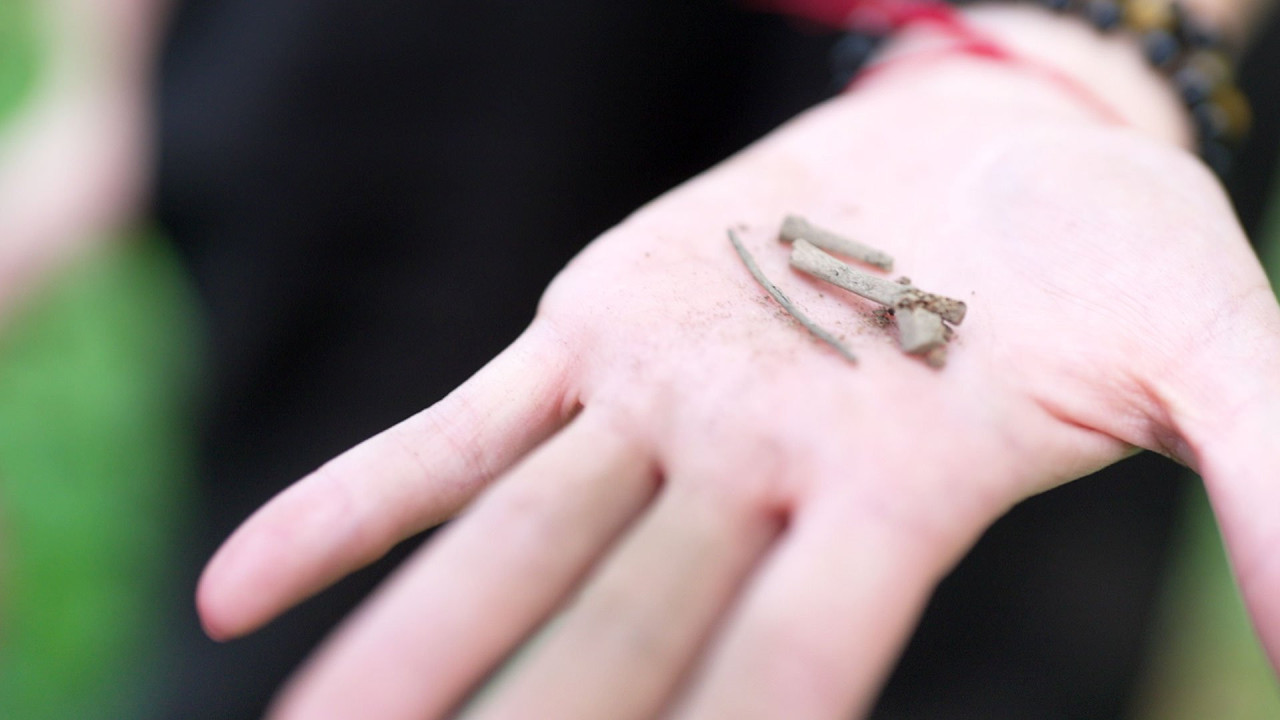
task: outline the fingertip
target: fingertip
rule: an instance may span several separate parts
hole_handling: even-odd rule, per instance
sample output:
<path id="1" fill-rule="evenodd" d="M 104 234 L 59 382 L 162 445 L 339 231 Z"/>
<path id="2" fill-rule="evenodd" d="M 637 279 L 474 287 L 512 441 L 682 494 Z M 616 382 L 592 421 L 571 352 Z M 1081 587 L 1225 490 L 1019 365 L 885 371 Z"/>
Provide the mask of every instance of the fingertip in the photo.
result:
<path id="1" fill-rule="evenodd" d="M 237 594 L 231 579 L 235 559 L 232 555 L 234 537 L 222 545 L 205 567 L 196 585 L 195 602 L 197 613 L 202 629 L 208 637 L 216 642 L 225 642 L 241 636 L 251 631 L 252 627 L 245 622 L 241 612 L 237 611 L 234 600 Z"/>
<path id="2" fill-rule="evenodd" d="M 314 538 L 307 524 L 297 522 L 297 517 L 322 514 L 308 502 L 308 487 L 303 483 L 287 489 L 240 525 L 220 546 L 206 565 L 196 585 L 196 609 L 205 633 L 213 640 L 222 642 L 240 637 L 256 630 L 296 601 L 309 594 L 311 588 L 301 583 L 308 578 L 306 563 L 291 567 L 289 560 L 305 556 L 309 544 Z"/>
<path id="3" fill-rule="evenodd" d="M 218 643 L 224 643 L 239 637 L 238 633 L 234 632 L 226 622 L 215 613 L 208 610 L 206 605 L 202 604 L 199 594 L 197 594 L 197 610 L 202 630 L 209 639 Z"/>
<path id="4" fill-rule="evenodd" d="M 516 352 L 505 353 L 447 399 L 349 450 L 273 498 L 235 531 L 209 560 L 196 586 L 195 601 L 200 624 L 211 639 L 221 642 L 251 633 L 298 602 L 312 596 L 346 574 L 377 559 L 402 538 L 448 519 L 491 479 L 565 422 L 560 415 L 564 368 L 551 372 L 546 364 L 549 358 L 563 364 L 559 353 L 546 350 L 545 332 L 538 343 L 518 342 Z"/>

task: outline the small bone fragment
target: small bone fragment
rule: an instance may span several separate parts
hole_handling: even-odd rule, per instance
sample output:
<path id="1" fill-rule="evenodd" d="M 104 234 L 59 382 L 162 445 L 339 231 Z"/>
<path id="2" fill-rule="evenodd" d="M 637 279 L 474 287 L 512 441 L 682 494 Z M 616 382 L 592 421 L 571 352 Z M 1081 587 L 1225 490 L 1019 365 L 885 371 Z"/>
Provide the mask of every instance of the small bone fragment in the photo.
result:
<path id="1" fill-rule="evenodd" d="M 800 311 L 780 289 L 765 277 L 752 257 L 733 230 L 729 228 L 728 233 L 731 242 L 740 258 L 752 276 L 774 299 L 787 312 L 812 334 L 829 345 L 848 361 L 856 364 L 857 360 L 855 355 L 830 333 L 817 325 Z"/>
<path id="2" fill-rule="evenodd" d="M 859 271 L 833 257 L 803 238 L 794 240 L 790 261 L 792 266 L 819 279 L 824 280 L 872 301 L 893 308 L 912 291 L 910 287 Z"/>
<path id="3" fill-rule="evenodd" d="M 926 355 L 935 349 L 944 346 L 946 342 L 946 331 L 940 316 L 922 307 L 908 307 L 895 313 L 899 334 L 900 346 L 905 353 L 916 355 Z"/>
<path id="4" fill-rule="evenodd" d="M 943 296 L 924 292 L 912 287 L 914 296 L 899 303 L 899 307 L 916 306 L 923 307 L 939 315 L 946 321 L 957 325 L 962 322 L 968 309 L 963 301 Z"/>
<path id="5" fill-rule="evenodd" d="M 877 267 L 887 272 L 892 271 L 893 258 L 885 252 L 813 225 L 800 216 L 788 215 L 784 220 L 780 233 L 780 240 L 787 242 L 803 239 L 829 252 L 846 256 Z"/>
<path id="6" fill-rule="evenodd" d="M 874 302 L 893 308 L 922 307 L 935 313 L 948 322 L 961 324 L 967 308 L 962 301 L 921 291 L 917 288 L 881 278 L 859 270 L 835 258 L 804 239 L 796 239 L 793 244 L 790 260 L 792 266 L 812 276 L 838 286 Z"/>

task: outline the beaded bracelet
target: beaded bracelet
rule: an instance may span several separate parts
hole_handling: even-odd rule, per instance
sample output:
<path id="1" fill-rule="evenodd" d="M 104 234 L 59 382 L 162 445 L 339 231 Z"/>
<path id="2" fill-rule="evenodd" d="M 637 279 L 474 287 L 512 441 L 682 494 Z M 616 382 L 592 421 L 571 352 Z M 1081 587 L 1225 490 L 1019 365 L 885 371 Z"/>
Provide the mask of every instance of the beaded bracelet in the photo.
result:
<path id="1" fill-rule="evenodd" d="M 1252 121 L 1250 105 L 1234 81 L 1233 61 L 1221 37 L 1196 20 L 1175 0 L 1035 0 L 1054 11 L 1077 15 L 1102 32 L 1128 32 L 1139 39 L 1147 63 L 1171 81 L 1183 105 L 1187 108 L 1194 123 L 1198 154 L 1219 176 L 1228 172 L 1234 151 L 1243 143 Z M 831 59 L 835 78 L 843 87 L 857 77 L 867 60 L 894 31 L 918 22 L 953 23 L 949 7 L 937 0 L 860 2 L 851 16 L 852 31 L 834 46 Z"/>

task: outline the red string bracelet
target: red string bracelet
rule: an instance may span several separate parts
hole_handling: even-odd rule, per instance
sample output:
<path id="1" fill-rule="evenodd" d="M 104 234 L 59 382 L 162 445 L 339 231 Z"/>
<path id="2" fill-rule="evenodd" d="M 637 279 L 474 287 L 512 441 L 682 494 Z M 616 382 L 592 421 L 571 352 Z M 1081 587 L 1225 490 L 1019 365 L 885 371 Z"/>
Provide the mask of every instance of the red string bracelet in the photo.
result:
<path id="1" fill-rule="evenodd" d="M 1053 66 L 1018 54 L 971 26 L 951 5 L 935 0 L 841 0 L 848 9 L 845 22 L 851 29 L 872 31 L 880 33 L 898 31 L 915 26 L 930 26 L 952 42 L 944 47 L 881 61 L 862 70 L 845 89 L 853 89 L 891 69 L 930 63 L 958 54 L 1004 64 L 1032 74 L 1058 87 L 1108 123 L 1123 125 L 1130 124 L 1118 110 L 1071 75 Z"/>
<path id="2" fill-rule="evenodd" d="M 927 62 L 958 53 L 1018 67 L 1035 74 L 1061 88 L 1111 123 L 1131 124 L 1101 96 L 1058 67 L 1016 53 L 969 25 L 962 15 L 940 0 L 741 0 L 746 4 L 854 31 L 838 47 L 836 74 L 851 87 L 891 67 Z M 1241 148 L 1251 125 L 1250 104 L 1234 81 L 1232 49 L 1222 36 L 1196 18 L 1177 0 L 1158 0 L 1138 6 L 1123 0 L 1090 0 L 1086 3 L 1066 0 L 1040 0 L 1052 12 L 1078 16 L 1101 32 L 1123 33 L 1135 40 L 1149 65 L 1169 80 L 1194 125 L 1198 154 L 1221 176 L 1229 170 L 1233 153 Z M 927 24 L 953 42 L 943 49 L 918 52 L 878 63 L 870 73 L 864 70 L 852 77 L 879 40 L 902 28 Z"/>

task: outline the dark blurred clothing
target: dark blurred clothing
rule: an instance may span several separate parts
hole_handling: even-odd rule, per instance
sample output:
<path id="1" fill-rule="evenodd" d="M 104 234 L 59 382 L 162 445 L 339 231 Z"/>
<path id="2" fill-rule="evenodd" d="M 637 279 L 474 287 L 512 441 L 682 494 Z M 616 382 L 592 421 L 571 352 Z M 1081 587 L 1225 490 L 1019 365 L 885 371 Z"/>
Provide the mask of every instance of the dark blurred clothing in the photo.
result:
<path id="1" fill-rule="evenodd" d="M 409 0 L 188 0 L 174 17 L 162 69 L 158 212 L 180 247 L 205 303 L 211 356 L 202 436 L 202 523 L 190 530 L 190 581 L 219 541 L 268 497 L 335 454 L 442 397 L 511 341 L 529 321 L 539 294 L 555 271 L 585 243 L 645 201 L 758 137 L 829 92 L 826 55 L 834 37 L 745 11 L 727 0 L 588 0 L 477 2 Z M 997 526 L 940 592 L 877 712 L 884 718 L 1105 718 L 1119 715 L 1138 664 L 1177 493 L 1170 464 L 1146 457 L 1071 489 L 1038 498 Z M 258 718 L 271 693 L 318 639 L 391 565 L 385 561 L 315 599 L 251 638 L 217 646 L 201 637 L 185 594 L 156 718 Z"/>

